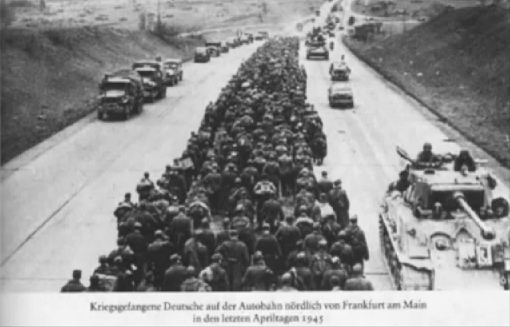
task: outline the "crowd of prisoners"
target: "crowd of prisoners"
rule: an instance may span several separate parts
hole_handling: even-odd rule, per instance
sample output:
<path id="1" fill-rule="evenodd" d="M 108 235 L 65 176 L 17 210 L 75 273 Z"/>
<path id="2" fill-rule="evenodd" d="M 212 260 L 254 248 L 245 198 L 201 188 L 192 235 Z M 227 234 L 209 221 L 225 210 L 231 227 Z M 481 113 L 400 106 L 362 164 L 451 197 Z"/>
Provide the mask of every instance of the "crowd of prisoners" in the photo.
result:
<path id="1" fill-rule="evenodd" d="M 327 141 L 322 122 L 314 106 L 306 102 L 307 74 L 299 62 L 299 39 L 295 37 L 274 37 L 260 46 L 252 56 L 244 62 L 214 103 L 209 103 L 197 132 L 192 132 L 182 155 L 166 167 L 162 176 L 154 182 L 147 171 L 136 187 L 138 202 L 127 192 L 114 212 L 118 226 L 117 246 L 112 252 L 99 257 L 99 266 L 93 270 L 88 288 L 81 283 L 81 270 L 73 270 L 73 278 L 62 288 L 62 292 L 117 292 L 262 291 L 373 290 L 372 284 L 364 275 L 364 262 L 370 258 L 364 233 L 358 225 L 356 215 L 349 215 L 349 198 L 339 179 L 332 179 L 321 166 L 327 154 Z"/>

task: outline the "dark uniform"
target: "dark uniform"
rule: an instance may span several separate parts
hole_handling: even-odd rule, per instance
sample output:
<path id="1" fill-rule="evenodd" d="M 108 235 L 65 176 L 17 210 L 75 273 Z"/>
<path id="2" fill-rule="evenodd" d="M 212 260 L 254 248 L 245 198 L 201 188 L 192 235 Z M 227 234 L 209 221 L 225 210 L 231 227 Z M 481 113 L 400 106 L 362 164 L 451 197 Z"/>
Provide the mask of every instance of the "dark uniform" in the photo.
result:
<path id="1" fill-rule="evenodd" d="M 241 282 L 246 270 L 249 265 L 249 256 L 247 247 L 244 242 L 241 241 L 236 238 L 229 240 L 220 245 L 216 251 L 223 256 L 227 273 L 229 277 L 229 283 L 231 291 L 241 291 Z M 238 235 L 236 234 L 230 234 L 233 235 Z"/>
<path id="2" fill-rule="evenodd" d="M 259 251 L 261 252 L 268 267 L 274 272 L 279 272 L 283 268 L 280 260 L 282 257 L 281 249 L 275 236 L 269 234 L 269 230 L 266 230 L 266 232 L 259 236 L 255 244 L 255 251 Z"/>
<path id="3" fill-rule="evenodd" d="M 61 288 L 61 292 L 65 293 L 66 292 L 83 292 L 87 289 L 86 288 L 79 280 L 78 280 L 73 279 L 69 280 L 67 284 L 66 284 Z"/>
<path id="4" fill-rule="evenodd" d="M 337 180 L 335 187 L 329 192 L 328 196 L 328 200 L 331 206 L 335 212 L 337 218 L 337 222 L 344 228 L 348 225 L 349 215 L 349 211 L 350 203 L 347 195 L 345 191 L 341 187 L 339 182 Z"/>
<path id="5" fill-rule="evenodd" d="M 290 253 L 296 249 L 296 244 L 301 238 L 300 231 L 298 227 L 292 224 L 292 220 L 290 220 L 291 224 L 282 225 L 275 235 L 279 243 L 282 253 L 283 259 L 287 259 Z"/>
<path id="6" fill-rule="evenodd" d="M 213 292 L 226 292 L 230 290 L 229 284 L 229 280 L 228 276 L 226 272 L 219 263 L 215 262 L 201 272 L 200 277 L 202 279 L 206 282 L 211 286 Z"/>
<path id="7" fill-rule="evenodd" d="M 269 290 L 271 284 L 275 284 L 274 278 L 275 276 L 272 270 L 268 268 L 263 262 L 258 264 L 253 265 L 248 268 L 242 280 L 242 286 L 250 291 L 265 291 Z"/>
<path id="8" fill-rule="evenodd" d="M 181 291 L 180 287 L 182 283 L 186 278 L 186 268 L 180 263 L 174 263 L 166 272 L 164 281 L 162 287 L 162 291 L 171 292 L 177 292 Z"/>

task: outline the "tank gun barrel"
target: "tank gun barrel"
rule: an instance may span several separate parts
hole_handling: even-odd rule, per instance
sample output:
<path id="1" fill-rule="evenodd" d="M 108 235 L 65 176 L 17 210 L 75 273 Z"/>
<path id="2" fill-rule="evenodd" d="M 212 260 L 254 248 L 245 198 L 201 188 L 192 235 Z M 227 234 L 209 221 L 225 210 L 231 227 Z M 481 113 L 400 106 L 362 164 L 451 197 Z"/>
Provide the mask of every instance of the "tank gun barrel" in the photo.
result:
<path id="1" fill-rule="evenodd" d="M 469 205 L 466 201 L 462 192 L 455 192 L 454 197 L 457 202 L 481 230 L 481 234 L 484 239 L 491 240 L 495 238 L 495 231 L 491 228 L 485 225 L 476 213 Z"/>

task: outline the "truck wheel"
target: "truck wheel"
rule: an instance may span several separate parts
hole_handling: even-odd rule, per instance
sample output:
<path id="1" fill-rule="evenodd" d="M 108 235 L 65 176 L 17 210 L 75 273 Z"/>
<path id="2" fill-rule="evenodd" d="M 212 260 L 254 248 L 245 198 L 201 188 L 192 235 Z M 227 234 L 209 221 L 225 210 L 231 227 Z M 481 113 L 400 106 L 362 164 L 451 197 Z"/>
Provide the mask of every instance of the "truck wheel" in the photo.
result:
<path id="1" fill-rule="evenodd" d="M 98 111 L 97 114 L 97 116 L 99 120 L 103 120 L 104 116 L 102 112 Z"/>
<path id="2" fill-rule="evenodd" d="M 124 120 L 127 120 L 125 121 L 129 120 L 130 116 L 130 110 L 126 108 L 124 114 Z"/>

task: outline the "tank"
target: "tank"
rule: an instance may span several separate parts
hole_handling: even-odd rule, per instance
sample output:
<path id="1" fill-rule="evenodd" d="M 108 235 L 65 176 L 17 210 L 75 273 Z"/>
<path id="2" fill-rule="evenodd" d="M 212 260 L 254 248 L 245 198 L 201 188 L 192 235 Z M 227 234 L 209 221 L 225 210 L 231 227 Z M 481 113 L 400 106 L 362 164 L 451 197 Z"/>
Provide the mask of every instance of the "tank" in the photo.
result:
<path id="1" fill-rule="evenodd" d="M 386 194 L 383 199 L 379 219 L 381 248 L 384 260 L 397 290 L 472 289 L 489 289 L 502 288 L 499 284 L 509 251 L 508 236 L 509 225 L 508 210 L 499 210 L 508 206 L 508 201 L 502 198 L 494 198 L 491 188 L 479 172 L 455 171 L 446 167 L 414 169 L 411 164 L 408 168 L 408 179 L 409 185 L 404 192 L 394 191 Z"/>

